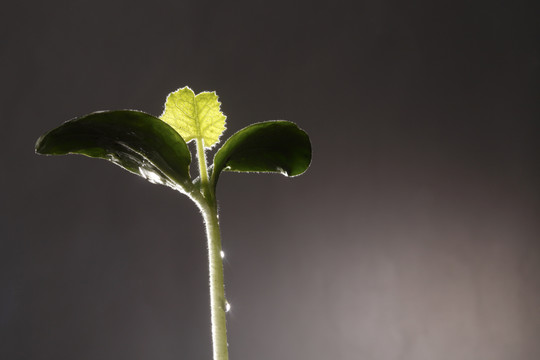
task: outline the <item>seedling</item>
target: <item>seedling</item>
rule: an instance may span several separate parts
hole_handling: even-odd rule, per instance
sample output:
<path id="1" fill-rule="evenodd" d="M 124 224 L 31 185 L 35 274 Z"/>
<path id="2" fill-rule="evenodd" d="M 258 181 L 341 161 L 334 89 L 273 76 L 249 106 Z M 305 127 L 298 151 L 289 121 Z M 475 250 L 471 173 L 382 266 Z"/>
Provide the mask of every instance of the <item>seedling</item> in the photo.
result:
<path id="1" fill-rule="evenodd" d="M 221 243 L 216 196 L 216 185 L 222 171 L 241 172 L 259 172 L 280 173 L 290 177 L 300 175 L 308 168 L 311 161 L 311 147 L 308 135 L 290 121 L 269 121 L 252 124 L 232 135 L 215 153 L 212 166 L 208 167 L 205 152 L 216 145 L 225 128 L 226 116 L 220 111 L 220 103 L 215 92 L 202 92 L 197 95 L 187 86 L 168 95 L 162 115 L 158 118 L 143 112 L 131 110 L 108 111 L 96 112 L 68 121 L 39 138 L 36 144 L 36 153 L 50 155 L 78 154 L 108 160 L 121 167 L 154 183 L 168 186 L 188 196 L 200 209 L 205 225 L 208 244 L 212 338 L 214 360 L 227 360 L 226 313 L 229 306 L 225 299 Z M 191 141 L 195 142 L 198 161 L 199 176 L 192 180 L 190 173 L 191 153 L 187 145 Z"/>

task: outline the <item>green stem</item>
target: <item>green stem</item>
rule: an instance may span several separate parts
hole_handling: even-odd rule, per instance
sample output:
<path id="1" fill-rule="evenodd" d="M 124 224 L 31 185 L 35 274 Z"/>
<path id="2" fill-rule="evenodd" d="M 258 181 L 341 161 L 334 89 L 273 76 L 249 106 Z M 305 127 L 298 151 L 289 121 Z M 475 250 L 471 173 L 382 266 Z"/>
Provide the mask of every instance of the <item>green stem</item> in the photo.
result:
<path id="1" fill-rule="evenodd" d="M 213 358 L 215 360 L 228 360 L 228 349 L 226 329 L 226 302 L 224 288 L 223 264 L 221 254 L 221 239 L 217 208 L 217 203 L 215 199 L 214 190 L 208 181 L 207 167 L 202 140 L 197 140 L 197 154 L 199 161 L 199 169 L 201 180 L 201 191 L 204 197 L 199 202 L 199 206 L 202 212 L 206 228 L 206 232 L 208 243 L 209 265 L 209 280 L 210 294 Z"/>
<path id="2" fill-rule="evenodd" d="M 224 288 L 224 283 L 223 266 L 221 254 L 221 244 L 219 224 L 216 207 L 212 207 L 204 215 L 206 226 L 206 231 L 208 240 L 209 262 L 209 279 L 211 303 L 211 318 L 212 330 L 213 356 L 214 360 L 228 360 L 228 355 L 226 327 L 226 302 Z"/>
<path id="3" fill-rule="evenodd" d="M 208 195 L 204 193 L 209 189 L 208 182 L 208 175 L 206 159 L 204 148 L 203 139 L 198 137 L 196 140 L 197 150 L 197 154 L 199 166 L 199 170 L 201 182 L 201 188 L 203 191 L 203 195 Z"/>

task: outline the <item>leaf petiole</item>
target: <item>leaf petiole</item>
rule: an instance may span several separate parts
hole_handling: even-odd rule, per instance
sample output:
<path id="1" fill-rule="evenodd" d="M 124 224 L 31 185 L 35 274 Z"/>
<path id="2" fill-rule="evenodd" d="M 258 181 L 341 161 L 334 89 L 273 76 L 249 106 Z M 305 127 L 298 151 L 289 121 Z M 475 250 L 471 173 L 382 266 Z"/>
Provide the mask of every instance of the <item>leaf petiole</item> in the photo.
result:
<path id="1" fill-rule="evenodd" d="M 211 194 L 208 193 L 209 186 L 208 185 L 208 174 L 206 157 L 203 142 L 205 141 L 201 138 L 196 138 L 197 155 L 199 166 L 199 172 L 201 184 L 201 191 L 205 197 Z"/>

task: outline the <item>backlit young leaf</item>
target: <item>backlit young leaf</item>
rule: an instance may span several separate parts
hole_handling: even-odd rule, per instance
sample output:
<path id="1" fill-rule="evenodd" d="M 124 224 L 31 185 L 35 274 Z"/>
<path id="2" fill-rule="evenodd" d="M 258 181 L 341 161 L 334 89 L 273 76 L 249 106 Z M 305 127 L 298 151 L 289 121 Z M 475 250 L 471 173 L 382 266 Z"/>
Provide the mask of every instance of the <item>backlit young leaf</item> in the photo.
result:
<path id="1" fill-rule="evenodd" d="M 276 172 L 288 176 L 296 176 L 301 174 L 308 168 L 311 161 L 311 145 L 308 135 L 295 124 L 288 121 L 268 121 L 250 125 L 231 136 L 215 154 L 211 181 L 215 187 L 221 171 L 246 172 Z"/>
<path id="2" fill-rule="evenodd" d="M 220 110 L 220 103 L 215 92 L 202 92 L 195 96 L 194 92 L 187 86 L 169 94 L 166 101 L 164 111 L 160 118 L 171 126 L 183 137 L 186 142 L 196 139 L 202 139 L 205 148 L 210 148 L 218 142 L 221 135 L 225 129 L 225 121 L 226 117 Z"/>
<path id="3" fill-rule="evenodd" d="M 191 160 L 191 154 L 184 140 L 174 129 L 156 117 L 142 112 L 129 110 L 97 112 L 68 121 L 39 138 L 36 144 L 36 152 L 40 154 L 52 155 L 79 154 L 108 160 L 133 173 L 145 178 L 150 182 L 166 185 L 183 192 L 191 192 L 193 188 L 189 173 L 189 167 Z"/>

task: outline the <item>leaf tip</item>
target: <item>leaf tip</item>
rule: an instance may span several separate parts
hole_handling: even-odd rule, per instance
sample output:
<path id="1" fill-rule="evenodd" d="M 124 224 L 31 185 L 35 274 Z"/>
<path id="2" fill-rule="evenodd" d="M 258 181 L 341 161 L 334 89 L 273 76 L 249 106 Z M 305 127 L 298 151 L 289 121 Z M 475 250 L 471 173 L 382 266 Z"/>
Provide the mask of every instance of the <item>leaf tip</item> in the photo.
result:
<path id="1" fill-rule="evenodd" d="M 47 149 L 47 138 L 49 134 L 49 132 L 47 132 L 39 137 L 36 142 L 34 148 L 35 154 L 44 155 L 49 155 L 50 153 Z"/>

